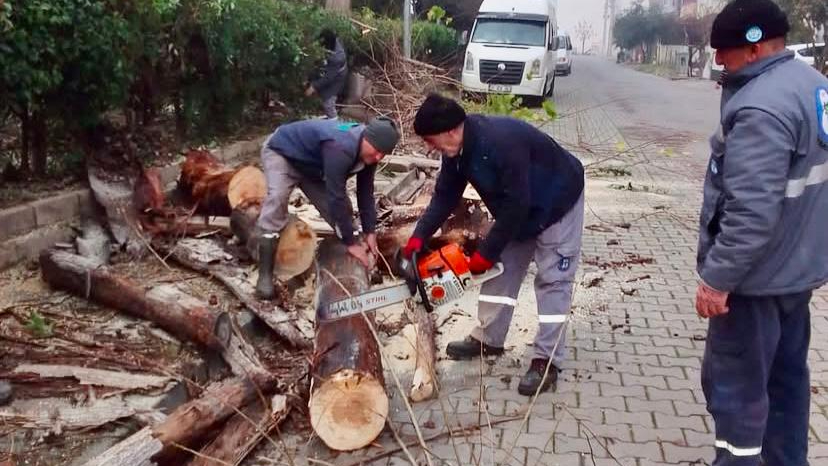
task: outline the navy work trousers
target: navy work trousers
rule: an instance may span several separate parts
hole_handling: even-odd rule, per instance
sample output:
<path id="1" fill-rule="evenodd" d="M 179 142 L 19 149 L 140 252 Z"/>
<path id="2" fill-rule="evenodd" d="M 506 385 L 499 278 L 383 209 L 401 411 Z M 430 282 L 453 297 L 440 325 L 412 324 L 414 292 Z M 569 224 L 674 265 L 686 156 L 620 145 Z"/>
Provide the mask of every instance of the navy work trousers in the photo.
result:
<path id="1" fill-rule="evenodd" d="M 790 295 L 770 297 L 751 297 L 731 295 L 728 314 L 710 319 L 702 371 L 702 384 L 708 408 L 715 422 L 716 456 L 713 466 L 807 466 L 810 388 L 807 358 L 810 336 L 810 291 Z"/>

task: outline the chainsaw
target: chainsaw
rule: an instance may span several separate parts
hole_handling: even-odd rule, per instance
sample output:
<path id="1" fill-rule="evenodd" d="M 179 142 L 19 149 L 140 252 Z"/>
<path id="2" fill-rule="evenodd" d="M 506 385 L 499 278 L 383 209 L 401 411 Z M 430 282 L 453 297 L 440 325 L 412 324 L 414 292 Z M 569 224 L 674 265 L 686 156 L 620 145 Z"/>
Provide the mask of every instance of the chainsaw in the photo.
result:
<path id="1" fill-rule="evenodd" d="M 420 302 L 430 314 L 436 307 L 458 300 L 463 296 L 467 289 L 478 286 L 503 274 L 504 268 L 502 263 L 497 263 L 489 270 L 480 274 L 472 274 L 469 269 L 469 260 L 459 245 L 451 243 L 435 251 L 426 252 L 421 258 L 415 251 L 410 260 L 397 256 L 398 269 L 405 278 L 405 282 L 328 303 L 324 309 L 326 320 L 337 320 L 402 302 L 413 297 L 418 297 Z"/>

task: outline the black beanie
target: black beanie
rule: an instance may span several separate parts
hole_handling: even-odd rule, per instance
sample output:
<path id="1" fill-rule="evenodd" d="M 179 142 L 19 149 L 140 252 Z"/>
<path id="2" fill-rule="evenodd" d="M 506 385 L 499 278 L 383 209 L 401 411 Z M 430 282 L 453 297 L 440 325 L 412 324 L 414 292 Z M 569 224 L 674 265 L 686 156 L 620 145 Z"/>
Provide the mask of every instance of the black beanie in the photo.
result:
<path id="1" fill-rule="evenodd" d="M 711 40 L 711 47 L 715 49 L 724 49 L 745 46 L 772 39 L 786 36 L 791 28 L 786 15 L 776 3 L 771 0 L 735 0 L 724 7 L 715 19 L 712 27 Z"/>
<path id="2" fill-rule="evenodd" d="M 460 104 L 453 100 L 435 93 L 428 95 L 415 116 L 414 125 L 415 133 L 419 136 L 426 136 L 433 135 L 449 131 L 455 128 L 464 122 L 466 117 L 465 111 Z"/>

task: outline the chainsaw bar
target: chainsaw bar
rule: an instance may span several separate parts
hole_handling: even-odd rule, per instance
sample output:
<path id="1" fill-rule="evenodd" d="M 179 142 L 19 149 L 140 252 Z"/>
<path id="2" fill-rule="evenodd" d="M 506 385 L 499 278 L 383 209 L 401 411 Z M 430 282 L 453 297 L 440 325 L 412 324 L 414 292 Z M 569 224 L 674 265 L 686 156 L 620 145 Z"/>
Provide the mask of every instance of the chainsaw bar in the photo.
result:
<path id="1" fill-rule="evenodd" d="M 401 284 L 366 292 L 362 294 L 330 303 L 323 307 L 322 320 L 328 321 L 346 318 L 364 312 L 368 312 L 397 303 L 400 303 L 412 297 L 408 284 Z"/>

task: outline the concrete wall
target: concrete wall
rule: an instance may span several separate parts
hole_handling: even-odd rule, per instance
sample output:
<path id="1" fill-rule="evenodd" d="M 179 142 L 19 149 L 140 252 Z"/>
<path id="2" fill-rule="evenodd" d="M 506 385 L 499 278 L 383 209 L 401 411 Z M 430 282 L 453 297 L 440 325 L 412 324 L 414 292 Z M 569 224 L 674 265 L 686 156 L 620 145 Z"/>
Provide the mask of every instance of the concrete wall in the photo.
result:
<path id="1" fill-rule="evenodd" d="M 73 241 L 82 218 L 91 215 L 95 208 L 95 202 L 92 192 L 88 189 L 78 189 L 14 207 L 0 210 L 0 271 L 24 260 L 36 258 L 42 250 L 51 247 L 56 243 Z M 266 136 L 238 142 L 211 151 L 215 156 L 224 162 L 231 165 L 241 160 L 257 157 Z M 176 181 L 180 173 L 180 161 L 161 169 L 162 184 L 167 185 Z"/>

